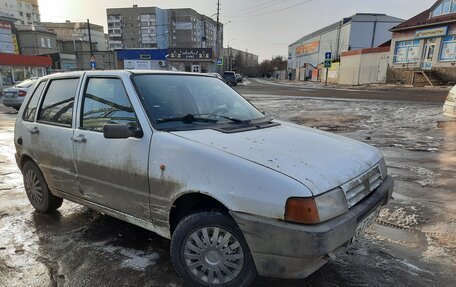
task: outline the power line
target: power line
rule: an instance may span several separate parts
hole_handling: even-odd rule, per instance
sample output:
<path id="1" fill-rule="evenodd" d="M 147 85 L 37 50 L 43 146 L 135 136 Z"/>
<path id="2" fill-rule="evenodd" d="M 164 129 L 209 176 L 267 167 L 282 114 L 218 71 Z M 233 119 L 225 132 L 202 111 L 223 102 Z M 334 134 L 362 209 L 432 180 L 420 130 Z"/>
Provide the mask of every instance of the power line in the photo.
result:
<path id="1" fill-rule="evenodd" d="M 232 13 L 242 12 L 243 13 L 247 10 L 249 10 L 257 8 L 262 6 L 267 5 L 274 2 L 278 1 L 280 0 L 271 0 L 273 1 L 268 1 L 268 2 L 252 6 L 250 6 L 250 7 L 239 10 L 232 11 Z"/>
<path id="2" fill-rule="evenodd" d="M 231 16 L 232 17 L 241 17 L 246 15 L 247 14 L 257 12 L 265 9 L 282 3 L 287 1 L 289 0 L 280 0 L 281 1 L 277 2 L 278 0 L 277 0 L 273 1 L 271 1 L 276 3 L 274 3 L 270 4 L 260 8 L 256 9 L 256 11 L 245 11 L 239 14 Z M 271 2 L 267 2 L 267 3 L 271 3 Z M 230 17 L 229 15 L 228 17 Z"/>
<path id="3" fill-rule="evenodd" d="M 277 13 L 294 8 L 302 5 L 307 4 L 313 1 L 314 0 L 308 0 L 303 2 L 290 6 L 277 10 L 264 13 L 257 14 L 253 15 L 246 15 L 233 17 L 233 18 L 242 17 L 255 17 L 260 16 L 273 14 Z"/>

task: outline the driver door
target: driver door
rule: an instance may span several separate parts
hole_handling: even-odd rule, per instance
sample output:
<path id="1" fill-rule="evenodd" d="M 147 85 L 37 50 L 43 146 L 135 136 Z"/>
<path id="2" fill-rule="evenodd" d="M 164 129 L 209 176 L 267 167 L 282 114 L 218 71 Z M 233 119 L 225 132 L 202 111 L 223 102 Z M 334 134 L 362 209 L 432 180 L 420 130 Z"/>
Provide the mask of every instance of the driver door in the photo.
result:
<path id="1" fill-rule="evenodd" d="M 114 123 L 134 125 L 139 126 L 139 122 L 132 104 L 127 93 L 122 79 L 114 77 L 86 77 L 79 112 L 79 118 L 73 139 L 75 164 L 81 191 L 83 198 L 94 203 L 143 219 L 150 220 L 149 203 L 148 160 L 149 148 L 152 132 L 146 129 L 142 138 L 115 139 L 106 139 L 103 134 L 103 126 L 107 123 Z"/>

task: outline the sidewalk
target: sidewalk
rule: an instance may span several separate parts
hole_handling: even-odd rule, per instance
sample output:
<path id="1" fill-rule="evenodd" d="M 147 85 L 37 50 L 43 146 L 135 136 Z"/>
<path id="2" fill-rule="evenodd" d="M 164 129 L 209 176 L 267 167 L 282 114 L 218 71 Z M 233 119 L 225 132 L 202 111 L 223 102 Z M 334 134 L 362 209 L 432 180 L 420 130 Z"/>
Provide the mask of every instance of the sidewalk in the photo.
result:
<path id="1" fill-rule="evenodd" d="M 352 90 L 379 90 L 383 91 L 398 90 L 425 90 L 448 91 L 454 86 L 434 86 L 416 87 L 409 85 L 382 84 L 358 85 L 360 86 L 344 85 L 329 83 L 326 87 L 324 83 L 308 81 L 294 81 L 269 79 L 261 78 L 257 78 L 256 80 L 263 83 L 267 84 L 298 88 L 307 89 L 311 89 Z"/>

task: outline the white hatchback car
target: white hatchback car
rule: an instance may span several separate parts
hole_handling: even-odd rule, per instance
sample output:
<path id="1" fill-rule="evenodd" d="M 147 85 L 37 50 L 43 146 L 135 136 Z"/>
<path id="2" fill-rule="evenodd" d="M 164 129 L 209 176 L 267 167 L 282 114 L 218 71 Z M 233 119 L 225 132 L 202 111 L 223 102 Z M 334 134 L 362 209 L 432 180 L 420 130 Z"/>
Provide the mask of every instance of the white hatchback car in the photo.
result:
<path id="1" fill-rule="evenodd" d="M 40 212 L 50 212 L 60 207 L 64 198 L 145 228 L 171 240 L 171 257 L 176 269 L 186 282 L 198 286 L 247 286 L 257 275 L 273 277 L 303 278 L 313 273 L 371 224 L 391 197 L 393 190 L 393 178 L 388 175 L 384 158 L 376 148 L 354 140 L 285 122 L 277 121 L 267 117 L 234 90 L 213 76 L 201 74 L 142 71 L 92 71 L 58 74 L 41 78 L 31 90 L 18 114 L 15 131 L 16 161 L 23 174 L 26 193 L 33 207 Z"/>
<path id="2" fill-rule="evenodd" d="M 446 116 L 456 118 L 456 86 L 452 88 L 449 93 L 443 108 L 444 114 Z"/>

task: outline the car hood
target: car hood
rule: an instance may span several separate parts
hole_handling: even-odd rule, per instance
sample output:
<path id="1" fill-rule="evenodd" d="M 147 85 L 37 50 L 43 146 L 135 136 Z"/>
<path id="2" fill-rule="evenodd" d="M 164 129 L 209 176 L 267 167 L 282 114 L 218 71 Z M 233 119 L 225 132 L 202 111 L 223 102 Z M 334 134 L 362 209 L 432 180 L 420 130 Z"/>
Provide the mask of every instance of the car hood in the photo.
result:
<path id="1" fill-rule="evenodd" d="M 284 122 L 280 122 L 279 126 L 244 132 L 228 134 L 212 130 L 182 131 L 172 133 L 179 136 L 242 158 L 279 172 L 302 183 L 315 195 L 323 193 L 339 186 L 367 171 L 382 159 L 381 153 L 375 148 L 363 143 L 340 136 Z"/>

